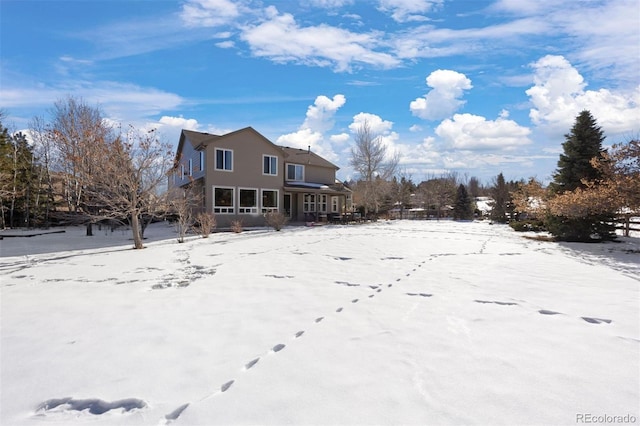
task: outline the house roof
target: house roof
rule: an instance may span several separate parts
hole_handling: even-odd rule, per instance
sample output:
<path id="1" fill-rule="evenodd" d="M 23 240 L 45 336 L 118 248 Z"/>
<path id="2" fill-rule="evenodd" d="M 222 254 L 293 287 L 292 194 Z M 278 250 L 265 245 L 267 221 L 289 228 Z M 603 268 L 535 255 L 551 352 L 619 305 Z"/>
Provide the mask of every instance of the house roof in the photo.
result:
<path id="1" fill-rule="evenodd" d="M 293 163 L 311 165 L 330 168 L 339 169 L 339 167 L 318 155 L 308 149 L 308 150 L 275 145 L 268 139 L 251 127 L 247 127 L 222 135 L 209 134 L 209 133 L 183 129 L 180 138 L 176 153 L 175 165 L 179 162 L 179 156 L 187 139 L 194 149 L 198 149 L 209 144 L 231 136 L 243 132 L 252 132 L 263 138 L 264 140 L 280 149 L 283 153 L 286 160 Z"/>
<path id="2" fill-rule="evenodd" d="M 322 157 L 309 150 L 280 146 L 285 155 L 286 161 L 299 164 L 307 164 L 317 166 L 332 168 L 337 170 L 340 168 Z"/>

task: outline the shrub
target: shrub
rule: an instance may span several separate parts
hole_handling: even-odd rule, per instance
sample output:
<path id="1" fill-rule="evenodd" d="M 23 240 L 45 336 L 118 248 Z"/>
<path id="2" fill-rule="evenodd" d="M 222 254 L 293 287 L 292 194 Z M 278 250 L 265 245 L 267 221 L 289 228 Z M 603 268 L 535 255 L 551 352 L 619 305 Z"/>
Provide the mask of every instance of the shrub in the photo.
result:
<path id="1" fill-rule="evenodd" d="M 517 221 L 513 221 L 508 224 L 516 231 L 519 232 L 529 232 L 527 231 L 538 232 L 545 231 L 544 223 L 542 220 L 532 219 Z"/>
<path id="2" fill-rule="evenodd" d="M 206 212 L 202 212 L 197 214 L 196 219 L 196 224 L 195 228 L 200 234 L 204 238 L 208 238 L 212 231 L 216 226 L 216 221 L 215 216 L 211 213 Z"/>
<path id="3" fill-rule="evenodd" d="M 265 216 L 265 220 L 268 226 L 272 227 L 274 230 L 279 231 L 285 226 L 288 221 L 288 219 L 283 213 L 279 212 L 268 212 Z"/>
<path id="4" fill-rule="evenodd" d="M 231 230 L 235 233 L 241 233 L 243 230 L 243 225 L 241 220 L 236 220 L 231 222 Z"/>

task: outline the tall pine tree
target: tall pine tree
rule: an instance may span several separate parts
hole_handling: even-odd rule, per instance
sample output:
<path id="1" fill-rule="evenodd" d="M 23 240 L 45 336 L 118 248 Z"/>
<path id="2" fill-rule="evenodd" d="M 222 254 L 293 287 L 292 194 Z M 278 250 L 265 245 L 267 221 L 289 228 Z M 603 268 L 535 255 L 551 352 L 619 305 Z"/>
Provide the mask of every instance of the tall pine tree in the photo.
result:
<path id="1" fill-rule="evenodd" d="M 494 200 L 490 216 L 491 220 L 501 223 L 504 223 L 508 221 L 507 213 L 508 205 L 511 202 L 508 188 L 502 173 L 500 173 L 497 177 L 494 185 L 491 191 Z"/>
<path id="2" fill-rule="evenodd" d="M 456 194 L 456 198 L 453 211 L 453 216 L 454 220 L 469 220 L 473 219 L 474 209 L 474 203 L 472 197 L 468 193 L 464 185 L 460 184 L 457 190 Z"/>
<path id="3" fill-rule="evenodd" d="M 590 163 L 593 158 L 602 158 L 604 151 L 602 145 L 604 134 L 589 111 L 584 110 L 578 115 L 570 133 L 565 135 L 565 141 L 562 146 L 564 152 L 560 156 L 554 180 L 550 185 L 550 189 L 554 195 L 585 188 L 583 181 L 597 182 L 601 177 L 601 172 Z M 546 219 L 545 224 L 548 230 L 560 240 L 569 241 L 581 241 L 586 242 L 593 241 L 610 240 L 615 238 L 615 228 L 613 224 L 614 211 L 605 214 L 589 215 L 580 218 L 560 216 L 549 214 Z"/>

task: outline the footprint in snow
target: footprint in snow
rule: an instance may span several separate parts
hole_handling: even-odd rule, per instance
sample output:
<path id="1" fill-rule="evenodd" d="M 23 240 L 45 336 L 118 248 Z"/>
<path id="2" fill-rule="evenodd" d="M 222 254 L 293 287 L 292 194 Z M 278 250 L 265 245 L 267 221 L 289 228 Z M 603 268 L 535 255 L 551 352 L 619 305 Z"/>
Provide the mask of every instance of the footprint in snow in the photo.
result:
<path id="1" fill-rule="evenodd" d="M 272 351 L 277 353 L 278 352 L 285 348 L 286 345 L 282 344 L 276 344 L 272 349 Z"/>
<path id="2" fill-rule="evenodd" d="M 225 383 L 221 386 L 221 392 L 225 392 L 231 387 L 234 382 L 234 380 L 231 380 Z"/>
<path id="3" fill-rule="evenodd" d="M 546 315 L 557 315 L 562 313 L 558 312 L 557 312 L 549 310 L 542 309 L 542 310 L 537 311 L 541 314 Z"/>
<path id="4" fill-rule="evenodd" d="M 376 294 L 372 294 L 367 297 L 372 298 L 375 296 L 375 295 Z"/>
<path id="5" fill-rule="evenodd" d="M 337 309 L 336 312 L 340 313 L 341 311 L 342 313 L 343 308 L 341 307 Z"/>
<path id="6" fill-rule="evenodd" d="M 353 298 L 352 303 L 357 303 L 359 299 L 354 299 Z"/>
<path id="7" fill-rule="evenodd" d="M 325 317 L 319 317 L 315 319 L 315 323 L 317 323 L 321 322 L 324 318 Z"/>
<path id="8" fill-rule="evenodd" d="M 413 296 L 427 297 L 431 297 L 433 296 L 432 294 L 424 293 L 405 293 L 406 295 Z"/>
<path id="9" fill-rule="evenodd" d="M 606 323 L 608 324 L 612 322 L 612 320 L 608 319 L 595 318 L 591 317 L 582 317 L 580 318 L 589 323 L 595 324 Z"/>
<path id="10" fill-rule="evenodd" d="M 259 362 L 260 358 L 259 357 L 252 360 L 245 365 L 245 370 L 249 370 L 250 369 L 254 366 Z"/>
<path id="11" fill-rule="evenodd" d="M 474 302 L 484 304 L 496 304 L 504 306 L 507 306 L 518 305 L 518 303 L 512 302 L 506 302 L 494 301 L 478 300 L 474 300 Z"/>
<path id="12" fill-rule="evenodd" d="M 171 421 L 176 420 L 182 413 L 182 412 L 191 404 L 187 403 L 180 406 L 170 413 L 166 415 L 165 414 L 165 419 Z"/>
<path id="13" fill-rule="evenodd" d="M 306 331 L 301 330 L 303 331 L 299 331 L 295 334 L 295 338 L 297 338 L 301 337 L 304 333 Z"/>

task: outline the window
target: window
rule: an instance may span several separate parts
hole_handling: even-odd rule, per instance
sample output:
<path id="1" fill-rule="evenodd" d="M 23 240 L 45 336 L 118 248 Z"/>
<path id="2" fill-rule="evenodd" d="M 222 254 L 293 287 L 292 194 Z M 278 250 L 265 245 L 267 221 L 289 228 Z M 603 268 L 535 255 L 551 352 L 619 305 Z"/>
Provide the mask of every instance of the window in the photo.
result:
<path id="1" fill-rule="evenodd" d="M 193 174 L 193 160 L 191 159 L 189 159 L 188 166 L 189 172 L 189 176 L 192 176 Z"/>
<path id="2" fill-rule="evenodd" d="M 218 187 L 213 187 L 214 195 L 214 203 L 213 207 L 214 213 L 225 214 L 234 214 L 234 188 Z"/>
<path id="3" fill-rule="evenodd" d="M 233 160 L 232 162 L 233 155 L 233 151 L 225 149 L 215 149 L 216 158 L 215 165 L 215 169 L 218 170 L 233 171 Z"/>
<path id="4" fill-rule="evenodd" d="M 181 171 L 180 175 L 182 179 L 183 178 L 186 176 L 185 173 L 185 168 L 184 164 L 181 164 Z"/>
<path id="5" fill-rule="evenodd" d="M 205 155 L 204 151 L 201 151 L 199 152 L 200 156 L 200 160 L 199 171 L 204 171 L 204 159 Z"/>
<path id="6" fill-rule="evenodd" d="M 304 167 L 303 165 L 293 164 L 288 164 L 287 167 L 287 180 L 296 181 L 304 181 Z"/>
<path id="7" fill-rule="evenodd" d="M 331 212 L 334 213 L 338 213 L 339 211 L 339 199 L 337 196 L 333 196 L 332 198 L 331 196 Z"/>
<path id="8" fill-rule="evenodd" d="M 325 194 L 322 194 L 318 195 L 318 211 L 322 213 L 326 213 L 327 211 L 327 195 Z"/>
<path id="9" fill-rule="evenodd" d="M 266 190 L 262 190 L 262 213 L 273 212 L 278 212 L 278 205 L 279 195 L 277 190 L 268 190 L 264 189 Z"/>
<path id="10" fill-rule="evenodd" d="M 276 176 L 278 174 L 277 171 L 277 157 L 273 156 L 265 155 L 263 155 L 263 174 Z"/>
<path id="11" fill-rule="evenodd" d="M 304 194 L 303 203 L 303 212 L 306 213 L 311 212 L 315 212 L 315 194 Z"/>
<path id="12" fill-rule="evenodd" d="M 247 189 L 239 188 L 239 208 L 238 210 L 240 214 L 249 214 L 258 212 L 257 197 L 257 189 Z"/>

